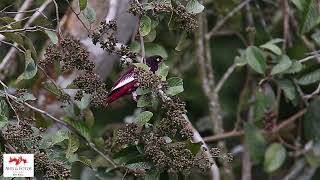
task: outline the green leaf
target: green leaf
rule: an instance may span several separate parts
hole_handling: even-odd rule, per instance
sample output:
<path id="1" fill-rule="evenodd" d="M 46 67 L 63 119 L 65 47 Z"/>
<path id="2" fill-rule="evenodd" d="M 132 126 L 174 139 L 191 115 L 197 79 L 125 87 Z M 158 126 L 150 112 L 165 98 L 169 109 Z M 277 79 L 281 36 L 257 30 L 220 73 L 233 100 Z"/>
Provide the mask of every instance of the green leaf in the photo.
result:
<path id="1" fill-rule="evenodd" d="M 79 156 L 79 162 L 80 162 L 89 167 L 92 167 L 92 163 L 91 159 L 87 158 L 89 157 L 83 156 Z"/>
<path id="2" fill-rule="evenodd" d="M 150 69 L 150 67 L 143 63 L 133 63 L 133 64 L 135 67 L 144 69 L 145 71 L 149 71 Z"/>
<path id="3" fill-rule="evenodd" d="M 320 120 L 319 122 L 320 116 L 320 99 L 319 97 L 314 100 L 311 103 L 308 107 L 307 111 L 302 122 L 304 123 L 304 132 L 306 139 L 311 140 L 319 141 L 320 139 L 320 130 L 319 132 L 320 126 Z"/>
<path id="4" fill-rule="evenodd" d="M 79 6 L 81 11 L 85 9 L 87 6 L 87 0 L 79 0 Z"/>
<path id="5" fill-rule="evenodd" d="M 171 4 L 171 0 L 157 0 L 154 2 L 161 5 L 169 6 L 173 5 Z"/>
<path id="6" fill-rule="evenodd" d="M 188 12 L 192 14 L 196 14 L 200 13 L 204 10 L 204 6 L 201 4 L 196 0 L 189 0 L 186 6 L 187 13 Z"/>
<path id="7" fill-rule="evenodd" d="M 149 34 L 151 31 L 152 24 L 152 20 L 147 16 L 145 15 L 141 17 L 140 22 L 139 28 L 139 32 L 141 36 L 145 36 Z"/>
<path id="8" fill-rule="evenodd" d="M 134 171 L 139 170 L 151 169 L 152 165 L 150 162 L 136 162 L 138 163 L 133 163 L 125 165 L 127 168 Z"/>
<path id="9" fill-rule="evenodd" d="M 25 50 L 26 49 L 31 51 L 31 57 L 34 59 L 38 58 L 37 57 L 37 53 L 34 46 L 33 47 L 33 43 L 31 39 L 26 36 L 22 34 L 21 35 L 23 38 Z"/>
<path id="10" fill-rule="evenodd" d="M 25 69 L 24 73 L 19 76 L 17 80 L 18 81 L 31 79 L 32 78 L 36 75 L 37 71 L 37 67 L 32 57 L 31 56 L 31 51 L 29 50 L 28 49 L 25 53 Z"/>
<path id="11" fill-rule="evenodd" d="M 318 69 L 309 73 L 305 74 L 298 79 L 298 83 L 301 85 L 308 85 L 319 81 L 320 79 L 320 69 Z"/>
<path id="12" fill-rule="evenodd" d="M 201 149 L 202 143 L 200 142 L 195 143 L 190 140 L 187 140 L 186 144 L 186 148 L 190 150 L 195 157 Z"/>
<path id="13" fill-rule="evenodd" d="M 137 95 L 143 95 L 148 94 L 152 91 L 151 90 L 150 88 L 146 88 L 138 87 L 136 90 Z"/>
<path id="14" fill-rule="evenodd" d="M 84 138 L 88 141 L 90 142 L 91 141 L 91 137 L 89 128 L 84 124 L 83 123 L 83 122 L 75 120 L 68 118 L 64 118 L 65 122 L 66 122 L 72 127 Z"/>
<path id="15" fill-rule="evenodd" d="M 61 129 L 52 136 L 52 141 L 51 146 L 52 146 L 65 140 L 69 138 L 69 132 L 65 130 Z"/>
<path id="16" fill-rule="evenodd" d="M 129 45 L 131 46 L 129 46 L 131 51 L 137 53 L 139 53 L 141 51 L 141 47 L 139 42 L 135 41 L 134 41 Z"/>
<path id="17" fill-rule="evenodd" d="M 158 44 L 150 43 L 145 43 L 145 49 L 147 58 L 148 57 L 155 55 L 159 55 L 164 58 L 167 58 L 168 56 L 167 52 L 164 47 Z"/>
<path id="18" fill-rule="evenodd" d="M 283 79 L 281 80 L 277 80 L 278 85 L 280 89 L 284 91 L 284 95 L 287 96 L 285 97 L 292 101 L 295 101 L 298 95 L 298 93 L 293 82 L 287 79 Z"/>
<path id="19" fill-rule="evenodd" d="M 291 67 L 292 63 L 292 62 L 288 56 L 286 55 L 282 55 L 280 58 L 279 63 L 273 67 L 271 71 L 271 75 L 275 75 L 276 74 L 281 73 L 287 70 Z"/>
<path id="20" fill-rule="evenodd" d="M 320 143 L 319 141 L 315 141 L 313 144 L 312 148 L 306 153 L 305 152 L 305 157 L 307 161 L 310 165 L 311 166 L 315 168 L 318 168 L 320 165 Z"/>
<path id="21" fill-rule="evenodd" d="M 256 100 L 254 104 L 254 120 L 257 121 L 261 121 L 262 119 L 265 115 L 266 110 L 272 105 L 274 101 L 274 97 L 266 92 L 262 91 L 256 91 Z"/>
<path id="22" fill-rule="evenodd" d="M 185 31 L 183 31 L 182 35 L 181 35 L 178 43 L 176 47 L 175 48 L 176 51 L 181 51 L 187 48 L 191 43 L 191 41 L 187 39 L 187 32 Z"/>
<path id="23" fill-rule="evenodd" d="M 264 74 L 267 66 L 265 57 L 264 56 L 260 49 L 254 46 L 249 46 L 246 50 L 246 55 L 247 61 L 251 68 L 255 70 L 255 71 L 259 73 Z"/>
<path id="24" fill-rule="evenodd" d="M 18 33 L 0 33 L 8 39 L 12 41 L 17 43 L 19 45 L 23 46 L 24 44 L 23 37 Z"/>
<path id="25" fill-rule="evenodd" d="M 88 108 L 84 110 L 85 123 L 89 128 L 93 127 L 95 120 L 93 112 Z"/>
<path id="26" fill-rule="evenodd" d="M 1 129 L 6 126 L 9 122 L 7 116 L 3 115 L 4 114 L 0 114 L 0 129 Z"/>
<path id="27" fill-rule="evenodd" d="M 148 95 L 143 95 L 139 97 L 137 103 L 137 107 L 141 108 L 144 107 L 151 106 L 152 104 L 151 97 L 147 94 Z"/>
<path id="28" fill-rule="evenodd" d="M 276 54 L 277 55 L 281 55 L 282 53 L 282 51 L 277 45 L 269 43 L 267 43 L 260 46 L 260 47 L 264 49 L 266 49 Z"/>
<path id="29" fill-rule="evenodd" d="M 320 20 L 320 13 L 318 5 L 316 0 L 307 0 L 306 2 L 306 6 L 305 6 L 303 15 L 302 26 L 301 32 L 303 33 L 307 33 L 308 32 L 318 24 L 319 24 Z"/>
<path id="30" fill-rule="evenodd" d="M 9 107 L 6 101 L 1 99 L 0 102 L 0 129 L 1 129 L 6 126 L 9 122 L 8 120 L 9 114 Z"/>
<path id="31" fill-rule="evenodd" d="M 141 157 L 141 155 L 136 146 L 131 146 L 127 147 L 123 149 L 119 152 L 114 155 L 114 159 L 117 163 L 122 164 L 128 164 L 126 163 L 131 162 L 138 158 L 140 155 Z"/>
<path id="32" fill-rule="evenodd" d="M 22 28 L 21 23 L 21 21 L 17 21 L 13 18 L 9 17 L 1 17 L 0 20 L 1 21 L 5 22 L 6 25 L 10 24 L 10 26 L 14 29 L 20 29 Z"/>
<path id="33" fill-rule="evenodd" d="M 144 42 L 153 42 L 156 38 L 157 33 L 155 29 L 152 29 L 149 34 L 144 37 Z"/>
<path id="34" fill-rule="evenodd" d="M 264 167 L 265 171 L 269 173 L 273 172 L 279 168 L 280 168 L 283 163 L 285 162 L 286 156 L 286 149 L 281 144 L 277 143 L 272 143 L 267 149 L 265 154 L 264 163 Z"/>
<path id="35" fill-rule="evenodd" d="M 245 145 L 248 147 L 252 161 L 256 164 L 261 162 L 262 161 L 264 157 L 264 153 L 266 146 L 266 142 L 262 134 L 262 131 L 252 124 L 248 123 L 245 123 L 244 127 L 245 133 Z"/>
<path id="36" fill-rule="evenodd" d="M 184 91 L 183 84 L 183 80 L 181 78 L 177 77 L 172 77 L 167 80 L 167 82 L 169 87 L 168 88 L 166 91 L 167 94 L 171 96 L 177 95 L 178 94 Z"/>
<path id="37" fill-rule="evenodd" d="M 77 151 L 80 145 L 80 143 L 78 137 L 73 134 L 69 133 L 69 137 L 68 135 L 69 139 L 68 146 L 67 148 L 66 155 L 67 158 L 71 156 L 71 155 Z"/>
<path id="38" fill-rule="evenodd" d="M 320 31 L 319 30 L 315 30 L 317 31 L 311 35 L 312 38 L 317 45 L 320 46 Z"/>
<path id="39" fill-rule="evenodd" d="M 21 102 L 28 101 L 35 101 L 36 99 L 36 97 L 32 94 L 28 92 L 23 92 L 21 96 L 16 99 Z"/>
<path id="40" fill-rule="evenodd" d="M 161 63 L 159 68 L 156 72 L 155 71 L 156 75 L 160 76 L 162 81 L 165 81 L 169 71 L 169 67 L 164 63 Z"/>
<path id="41" fill-rule="evenodd" d="M 55 86 L 57 85 L 54 85 L 51 81 L 47 80 L 48 81 L 42 82 L 43 88 L 54 94 L 58 95 L 62 95 L 60 90 Z"/>
<path id="42" fill-rule="evenodd" d="M 142 112 L 139 114 L 135 120 L 136 123 L 140 126 L 142 126 L 146 124 L 151 119 L 153 115 L 153 113 L 149 111 L 146 111 Z"/>
<path id="43" fill-rule="evenodd" d="M 96 14 L 94 9 L 88 5 L 87 6 L 82 12 L 84 16 L 88 21 L 90 23 L 94 23 L 96 19 Z"/>
<path id="44" fill-rule="evenodd" d="M 245 50 L 239 50 L 240 56 L 236 56 L 235 59 L 235 64 L 238 66 L 243 66 L 247 64 L 247 59 L 246 55 Z"/>
<path id="45" fill-rule="evenodd" d="M 53 44 L 57 44 L 58 42 L 58 38 L 57 34 L 53 31 L 51 31 L 45 30 L 45 32 L 48 36 Z"/>
<path id="46" fill-rule="evenodd" d="M 89 107 L 91 99 L 91 95 L 86 93 L 84 93 L 83 98 L 82 96 L 80 103 L 78 100 L 76 103 L 81 110 L 83 110 Z"/>
<path id="47" fill-rule="evenodd" d="M 9 117 L 9 107 L 6 101 L 1 99 L 0 102 L 0 114 L 6 117 Z"/>
<path id="48" fill-rule="evenodd" d="M 158 180 L 159 176 L 160 176 L 160 172 L 156 170 L 150 170 L 152 171 L 148 171 L 145 177 L 145 180 Z"/>
<path id="49" fill-rule="evenodd" d="M 306 3 L 306 0 L 291 0 L 292 3 L 301 11 L 302 11 Z"/>
<path id="50" fill-rule="evenodd" d="M 294 61 L 291 66 L 287 70 L 282 73 L 287 74 L 293 74 L 301 71 L 303 67 L 301 63 L 298 61 Z"/>

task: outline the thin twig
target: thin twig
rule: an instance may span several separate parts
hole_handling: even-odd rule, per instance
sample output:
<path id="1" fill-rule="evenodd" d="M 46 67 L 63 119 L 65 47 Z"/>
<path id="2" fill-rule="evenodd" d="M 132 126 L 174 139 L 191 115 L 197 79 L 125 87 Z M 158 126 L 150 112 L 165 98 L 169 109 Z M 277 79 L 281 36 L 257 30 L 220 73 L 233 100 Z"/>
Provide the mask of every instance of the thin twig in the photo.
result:
<path id="1" fill-rule="evenodd" d="M 312 98 L 320 93 L 320 82 L 316 90 L 309 94 L 305 95 L 304 96 L 303 98 L 307 99 L 307 100 Z"/>
<path id="2" fill-rule="evenodd" d="M 288 35 L 290 35 L 289 28 L 289 8 L 288 1 L 286 0 L 282 0 L 283 16 L 283 34 L 284 38 L 283 47 L 284 52 L 286 52 L 286 50 L 289 44 L 289 40 L 290 36 Z"/>
<path id="3" fill-rule="evenodd" d="M 145 58 L 146 60 L 145 55 L 145 49 L 143 37 L 140 35 L 140 41 L 141 51 L 142 63 L 145 63 Z"/>
<path id="4" fill-rule="evenodd" d="M 46 0 L 39 8 L 39 10 L 34 13 L 26 23 L 23 28 L 26 28 L 30 26 L 42 13 L 46 8 L 52 1 L 50 0 Z M 16 51 L 14 48 L 10 48 L 9 52 L 6 55 L 3 59 L 0 65 L 0 71 L 4 70 L 10 62 L 10 59 L 15 55 Z M 20 15 L 19 13 L 18 15 Z"/>
<path id="5" fill-rule="evenodd" d="M 100 155 L 114 167 L 118 167 L 117 166 L 110 157 L 109 157 L 103 153 L 99 150 L 97 148 L 94 144 L 82 136 L 69 124 L 68 123 L 53 116 L 47 112 L 38 108 L 35 107 L 25 101 L 21 102 L 18 101 L 18 98 L 10 94 L 8 94 L 5 90 L 4 93 L 2 92 L 0 92 L 1 93 L 5 95 L 9 98 L 13 100 L 26 106 L 34 111 L 39 113 L 51 119 L 57 123 L 63 125 L 74 132 L 82 137 L 92 149 Z M 7 87 L 1 80 L 0 83 L 5 87 Z"/>
<path id="6" fill-rule="evenodd" d="M 72 6 L 68 0 L 64 0 L 68 3 L 70 10 L 71 8 L 71 11 L 75 14 L 77 18 L 85 29 L 86 29 L 86 31 L 90 34 L 91 31 L 90 30 L 85 24 L 79 16 L 80 13 L 76 13 L 74 9 L 73 10 Z"/>
<path id="7" fill-rule="evenodd" d="M 19 52 L 24 53 L 25 53 L 25 51 L 21 49 L 16 45 L 5 41 L 0 40 L 0 42 L 8 45 L 18 50 Z"/>
<path id="8" fill-rule="evenodd" d="M 19 29 L 10 29 L 0 30 L 0 33 L 7 33 L 22 32 L 33 32 L 45 30 L 52 31 L 56 31 L 56 30 L 48 28 L 41 26 L 34 26 L 32 27 L 27 27 Z"/>
<path id="9" fill-rule="evenodd" d="M 55 6 L 56 13 L 57 27 L 58 31 L 60 36 L 62 36 L 62 34 L 60 24 L 59 12 L 58 5 L 56 1 L 57 0 L 52 0 Z"/>
<path id="10" fill-rule="evenodd" d="M 19 9 L 18 11 L 26 11 L 32 4 L 33 0 L 26 0 Z M 14 18 L 15 21 L 19 21 L 23 18 L 24 14 L 25 13 L 18 13 L 20 14 L 16 14 L 16 16 Z M 0 39 L 1 40 L 5 40 L 5 36 L 1 36 Z M 4 11 L 7 7 L 2 10 Z M 9 5 L 8 7 L 10 7 Z"/>
<path id="11" fill-rule="evenodd" d="M 249 3 L 252 0 L 246 0 L 242 2 L 238 5 L 226 15 L 226 16 L 216 23 L 216 24 L 206 35 L 206 39 L 210 39 L 226 22 L 239 11 L 244 7 L 245 7 L 245 5 Z"/>
<path id="12" fill-rule="evenodd" d="M 205 137 L 203 138 L 205 142 L 213 142 L 218 141 L 224 139 L 235 137 L 243 136 L 246 133 L 242 130 L 238 131 L 232 131 L 221 134 L 216 135 L 212 136 Z M 293 123 L 300 118 L 306 113 L 306 109 L 303 109 L 292 116 L 283 121 L 274 128 L 271 132 L 273 134 L 277 133 L 281 130 L 285 128 L 289 125 Z M 270 132 L 268 132 L 262 131 L 266 134 L 270 134 Z"/>
<path id="13" fill-rule="evenodd" d="M 21 11 L 17 11 L 5 12 L 2 13 L 6 14 L 14 14 L 27 13 L 34 12 L 39 10 L 39 8 L 36 8 L 36 9 Z"/>
<path id="14" fill-rule="evenodd" d="M 218 94 L 222 88 L 223 86 L 230 76 L 234 71 L 237 65 L 235 63 L 231 65 L 224 74 L 220 80 L 217 84 L 214 90 L 215 93 Z"/>

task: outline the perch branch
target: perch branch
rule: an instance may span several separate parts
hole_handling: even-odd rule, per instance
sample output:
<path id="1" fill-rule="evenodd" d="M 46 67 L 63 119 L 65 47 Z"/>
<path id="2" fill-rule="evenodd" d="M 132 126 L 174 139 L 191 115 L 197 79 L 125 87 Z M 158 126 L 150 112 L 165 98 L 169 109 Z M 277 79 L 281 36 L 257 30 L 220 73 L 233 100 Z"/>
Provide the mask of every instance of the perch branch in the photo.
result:
<path id="1" fill-rule="evenodd" d="M 307 110 L 305 109 L 303 109 L 290 117 L 284 120 L 275 127 L 271 132 L 273 134 L 277 133 L 288 126 L 293 123 L 300 118 L 305 114 Z M 217 141 L 229 138 L 242 136 L 246 133 L 242 130 L 238 131 L 232 131 L 221 134 L 216 135 L 212 136 L 205 137 L 203 138 L 205 142 L 209 142 L 208 143 Z M 270 132 L 262 131 L 266 134 L 270 134 Z"/>

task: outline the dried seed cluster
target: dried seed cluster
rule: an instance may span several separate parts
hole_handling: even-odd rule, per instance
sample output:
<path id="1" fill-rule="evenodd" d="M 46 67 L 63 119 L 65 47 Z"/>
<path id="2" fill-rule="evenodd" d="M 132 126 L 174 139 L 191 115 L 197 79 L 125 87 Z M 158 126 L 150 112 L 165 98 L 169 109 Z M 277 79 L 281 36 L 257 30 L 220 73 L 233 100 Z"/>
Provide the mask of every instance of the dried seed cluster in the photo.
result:
<path id="1" fill-rule="evenodd" d="M 94 62 L 89 59 L 89 53 L 86 49 L 81 46 L 80 41 L 72 39 L 68 37 L 63 39 L 59 42 L 59 46 L 54 45 L 50 45 L 47 49 L 45 55 L 45 59 L 38 63 L 44 68 L 53 63 L 58 62 L 62 64 L 62 68 L 63 72 L 74 70 L 79 70 L 83 73 L 77 77 L 72 83 L 79 88 L 75 96 L 75 100 L 80 100 L 83 96 L 83 92 L 91 94 L 91 105 L 98 107 L 102 106 L 106 106 L 105 100 L 108 93 L 103 82 L 101 80 L 96 73 L 93 72 L 95 66 Z M 113 24 L 104 24 L 103 27 L 107 26 L 108 28 L 116 30 L 116 26 Z M 71 99 L 66 93 L 65 96 L 61 96 L 59 100 L 65 101 Z"/>
<path id="2" fill-rule="evenodd" d="M 152 16 L 154 16 L 155 12 L 157 14 L 164 12 L 169 14 L 173 14 L 173 22 L 177 23 L 178 27 L 181 29 L 191 32 L 197 29 L 199 27 L 198 26 L 195 15 L 187 12 L 186 8 L 180 3 L 172 3 L 174 4 L 168 3 L 162 3 L 154 2 L 146 4 L 142 4 L 137 2 L 134 2 L 129 6 L 128 11 L 129 12 L 136 16 L 141 16 L 146 14 L 150 11 Z"/>
<path id="3" fill-rule="evenodd" d="M 28 146 L 26 146 L 26 142 L 28 142 L 29 146 L 33 147 L 42 139 L 40 135 L 36 135 L 34 131 L 30 125 L 29 124 L 31 120 L 27 119 L 19 121 L 17 124 L 9 124 L 5 127 L 3 131 L 2 131 L 4 139 L 15 149 L 19 152 L 23 153 L 27 153 L 31 151 L 30 150 Z"/>
<path id="4" fill-rule="evenodd" d="M 40 60 L 39 61 L 39 65 L 44 68 L 45 68 L 50 65 L 54 64 L 54 62 L 58 62 L 62 60 L 62 54 L 61 52 L 56 45 L 50 44 L 46 49 L 46 51 L 44 55 L 45 58 Z"/>
<path id="5" fill-rule="evenodd" d="M 118 129 L 115 133 L 114 142 L 116 146 L 121 148 L 122 147 L 126 145 L 132 145 L 138 143 L 140 135 L 138 130 L 138 126 L 135 124 L 131 124 L 133 123 L 129 124 L 128 124 L 123 128 Z"/>
<path id="6" fill-rule="evenodd" d="M 75 40 L 70 38 L 66 38 L 60 41 L 60 43 L 61 49 L 64 55 L 62 59 L 63 64 L 62 69 L 63 71 L 67 71 L 75 69 L 80 70 L 89 71 L 93 71 L 93 70 L 95 66 L 93 62 L 87 57 L 89 57 L 89 53 L 86 49 L 82 47 L 79 40 Z"/>
<path id="7" fill-rule="evenodd" d="M 150 88 L 155 91 L 157 88 L 162 82 L 160 77 L 150 71 L 147 71 L 141 68 L 136 68 L 135 67 L 134 72 L 135 79 L 137 79 L 139 86 L 139 87 L 144 88 Z"/>
<path id="8" fill-rule="evenodd" d="M 48 157 L 48 156 L 45 152 L 37 151 L 34 153 L 35 161 L 35 173 L 39 175 L 44 175 L 42 176 L 46 179 L 69 179 L 71 175 L 71 170 L 64 167 L 63 163 L 59 162 L 60 161 L 55 161 Z"/>
<path id="9" fill-rule="evenodd" d="M 116 36 L 117 34 L 117 26 L 116 21 L 112 20 L 107 23 L 105 21 L 101 22 L 101 26 L 99 27 L 97 31 L 93 32 L 90 36 L 92 39 L 93 44 L 95 44 L 99 43 L 102 49 L 106 50 L 107 52 L 111 54 L 111 53 L 116 54 L 122 57 L 125 57 L 129 59 L 136 59 L 137 54 L 133 52 L 131 52 L 129 48 L 125 45 L 118 45 L 118 41 Z"/>
<path id="10" fill-rule="evenodd" d="M 161 134 L 166 135 L 170 137 L 178 137 L 184 140 L 192 138 L 193 133 L 189 126 L 188 127 L 188 123 L 183 115 L 187 112 L 185 108 L 185 103 L 181 101 L 178 97 L 172 97 L 172 98 L 164 100 L 162 107 L 166 112 L 165 116 L 164 117 L 159 123 L 157 127 Z"/>
<path id="11" fill-rule="evenodd" d="M 32 125 L 32 119 L 23 119 L 16 123 L 10 123 L 4 128 L 2 132 L 3 136 L 7 143 L 11 145 L 17 152 L 22 153 L 33 153 L 35 157 L 35 174 L 42 176 L 46 179 L 70 179 L 71 172 L 69 169 L 65 168 L 65 164 L 54 159 L 49 157 L 45 152 L 45 150 L 40 150 L 39 146 L 41 139 L 42 141 L 41 132 L 45 132 L 45 128 L 37 128 Z"/>

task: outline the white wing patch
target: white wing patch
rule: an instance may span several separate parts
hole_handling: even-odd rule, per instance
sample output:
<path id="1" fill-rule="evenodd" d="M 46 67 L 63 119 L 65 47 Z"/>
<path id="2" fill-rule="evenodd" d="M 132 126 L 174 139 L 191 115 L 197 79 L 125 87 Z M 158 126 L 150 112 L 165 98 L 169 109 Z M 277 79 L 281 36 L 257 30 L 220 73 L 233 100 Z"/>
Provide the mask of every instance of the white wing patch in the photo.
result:
<path id="1" fill-rule="evenodd" d="M 113 91 L 121 87 L 122 87 L 127 84 L 135 80 L 134 79 L 133 73 L 132 75 L 124 77 L 125 78 L 121 80 L 116 86 L 111 89 L 111 91 Z"/>

